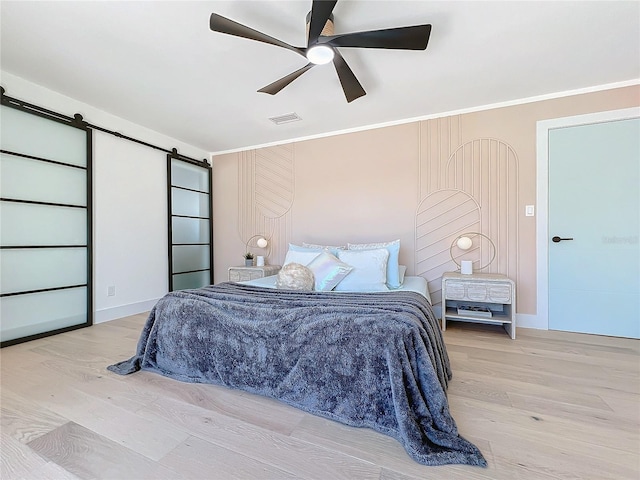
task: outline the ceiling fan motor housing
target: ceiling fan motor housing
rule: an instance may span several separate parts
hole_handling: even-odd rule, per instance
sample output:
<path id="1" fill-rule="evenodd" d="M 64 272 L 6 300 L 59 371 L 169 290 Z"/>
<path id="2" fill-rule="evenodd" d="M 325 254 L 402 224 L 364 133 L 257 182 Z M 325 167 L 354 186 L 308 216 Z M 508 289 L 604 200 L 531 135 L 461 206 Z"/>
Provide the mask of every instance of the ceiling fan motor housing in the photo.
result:
<path id="1" fill-rule="evenodd" d="M 329 36 L 334 35 L 334 16 L 335 15 L 331 14 L 328 19 L 319 36 Z M 306 16 L 306 36 L 308 41 L 309 34 L 309 30 L 311 17 L 311 12 L 310 10 Z"/>

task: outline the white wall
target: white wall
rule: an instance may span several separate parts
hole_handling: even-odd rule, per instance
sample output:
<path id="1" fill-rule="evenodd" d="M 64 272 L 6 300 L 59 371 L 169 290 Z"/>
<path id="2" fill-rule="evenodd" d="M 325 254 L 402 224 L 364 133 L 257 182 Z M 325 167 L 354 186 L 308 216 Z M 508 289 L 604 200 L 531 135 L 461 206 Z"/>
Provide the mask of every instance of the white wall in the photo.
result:
<path id="1" fill-rule="evenodd" d="M 98 323 L 149 310 L 157 300 L 168 291 L 166 153 L 96 131 L 93 135 L 93 196 L 94 246 L 93 259 L 94 301 L 94 322 Z M 5 72 L 0 72 L 0 82 L 8 96 L 69 116 L 79 113 L 88 122 L 167 149 L 177 148 L 179 153 L 198 159 L 208 158 L 208 153 L 128 121 Z M 116 296 L 107 296 L 108 286 L 115 286 Z"/>

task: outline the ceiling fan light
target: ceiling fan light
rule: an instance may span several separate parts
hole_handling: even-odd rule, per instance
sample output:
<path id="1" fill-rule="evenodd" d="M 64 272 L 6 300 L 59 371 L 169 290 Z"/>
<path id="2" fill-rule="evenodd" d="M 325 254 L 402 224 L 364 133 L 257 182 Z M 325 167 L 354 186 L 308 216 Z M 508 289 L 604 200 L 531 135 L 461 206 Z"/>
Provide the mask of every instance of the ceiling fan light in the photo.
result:
<path id="1" fill-rule="evenodd" d="M 312 63 L 318 65 L 326 64 L 332 61 L 334 57 L 334 52 L 332 48 L 324 45 L 315 45 L 307 50 L 306 55 L 307 59 Z"/>

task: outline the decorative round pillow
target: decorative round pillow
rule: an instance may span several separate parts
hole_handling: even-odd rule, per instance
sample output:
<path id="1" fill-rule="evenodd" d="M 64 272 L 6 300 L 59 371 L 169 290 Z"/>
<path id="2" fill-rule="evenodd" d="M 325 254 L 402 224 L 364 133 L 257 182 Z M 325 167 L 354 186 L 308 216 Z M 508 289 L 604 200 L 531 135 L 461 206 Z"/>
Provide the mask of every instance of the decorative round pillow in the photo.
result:
<path id="1" fill-rule="evenodd" d="M 276 287 L 280 289 L 293 290 L 313 290 L 314 288 L 315 280 L 313 272 L 307 267 L 301 264 L 295 263 L 290 263 L 283 266 L 277 275 L 276 282 Z"/>

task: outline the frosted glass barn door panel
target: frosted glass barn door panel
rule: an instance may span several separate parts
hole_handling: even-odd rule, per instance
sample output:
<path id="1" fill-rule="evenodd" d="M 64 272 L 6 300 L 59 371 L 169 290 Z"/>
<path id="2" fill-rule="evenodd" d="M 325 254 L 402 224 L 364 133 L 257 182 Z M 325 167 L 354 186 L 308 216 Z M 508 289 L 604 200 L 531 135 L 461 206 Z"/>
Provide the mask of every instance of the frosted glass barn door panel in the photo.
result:
<path id="1" fill-rule="evenodd" d="M 173 217 L 172 220 L 173 242 L 179 244 L 208 244 L 210 239 L 209 234 L 210 227 L 208 219 L 177 217 Z"/>
<path id="2" fill-rule="evenodd" d="M 0 190 L 2 197 L 60 204 L 86 206 L 87 193 L 86 195 L 87 173 L 85 169 L 6 154 L 0 154 Z"/>
<path id="3" fill-rule="evenodd" d="M 201 192 L 209 193 L 209 174 L 208 170 L 199 166 L 192 165 L 183 161 L 175 160 L 171 164 L 171 183 L 173 186 L 177 186 Z"/>
<path id="4" fill-rule="evenodd" d="M 1 149 L 17 153 L 64 163 L 87 167 L 87 152 L 86 148 L 87 134 L 85 130 L 72 127 L 68 124 L 16 109 L 3 106 L 0 112 L 0 123 L 2 127 L 0 135 L 0 141 Z"/>
<path id="5" fill-rule="evenodd" d="M 210 264 L 209 249 L 209 245 L 173 245 L 173 269 L 174 273 L 192 272 L 192 271 L 208 269 Z"/>
<path id="6" fill-rule="evenodd" d="M 174 274 L 173 279 L 173 286 L 174 290 L 179 290 L 195 288 L 199 288 L 206 285 L 210 284 L 210 270 L 203 270 L 203 271 L 181 274 Z"/>
<path id="7" fill-rule="evenodd" d="M 85 324 L 87 320 L 87 291 L 86 287 L 49 291 L 44 292 L 3 297 L 0 308 L 0 313 L 2 317 L 1 341 L 5 342 L 42 333 Z"/>
<path id="8" fill-rule="evenodd" d="M 87 214 L 86 209 L 4 201 L 0 205 L 0 241 L 3 246 L 87 245 Z"/>
<path id="9" fill-rule="evenodd" d="M 17 101 L 15 107 L 1 106 L 0 197 L 0 301 L 1 305 L 0 342 L 4 346 L 92 324 L 91 236 L 91 132 L 86 128 L 50 115 L 34 106 L 24 107 Z"/>
<path id="10" fill-rule="evenodd" d="M 85 285 L 87 281 L 87 248 L 65 248 L 5 249 L 0 256 L 0 293 L 4 294 L 39 290 L 65 286 Z"/>
<path id="11" fill-rule="evenodd" d="M 553 129 L 549 131 L 549 277 L 549 328 L 555 330 L 640 338 L 640 119 L 632 119 Z"/>
<path id="12" fill-rule="evenodd" d="M 167 158 L 168 172 L 169 228 L 169 280 L 170 290 L 178 290 L 188 288 L 198 288 L 213 283 L 212 272 L 212 251 L 211 186 L 211 167 L 207 162 L 196 163 L 182 159 L 170 154 Z"/>
<path id="13" fill-rule="evenodd" d="M 173 215 L 177 215 L 184 216 L 202 218 L 208 219 L 209 215 L 209 206 L 210 198 L 209 194 L 180 189 L 181 188 L 172 187 L 172 211 Z"/>

